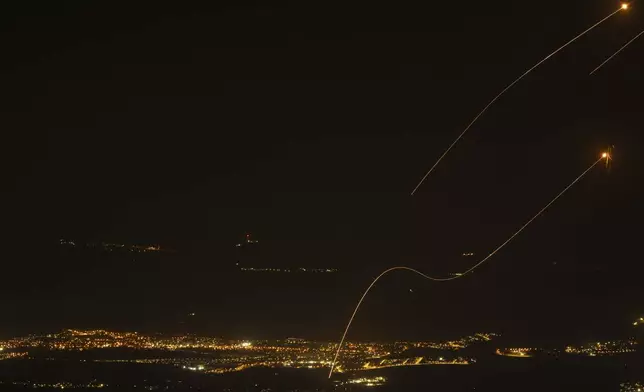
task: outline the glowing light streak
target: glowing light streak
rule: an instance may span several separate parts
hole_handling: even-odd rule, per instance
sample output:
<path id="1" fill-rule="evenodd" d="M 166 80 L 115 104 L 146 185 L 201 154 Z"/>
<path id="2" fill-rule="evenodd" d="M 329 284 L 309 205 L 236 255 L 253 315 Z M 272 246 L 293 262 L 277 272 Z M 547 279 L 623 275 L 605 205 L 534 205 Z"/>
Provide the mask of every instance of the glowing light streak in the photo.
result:
<path id="1" fill-rule="evenodd" d="M 334 358 L 332 362 L 328 377 L 331 377 L 341 349 L 352 323 L 362 303 L 372 288 L 380 278 L 392 271 L 399 270 L 405 270 L 413 272 L 429 280 L 433 281 L 442 282 L 449 281 L 461 278 L 474 270 L 491 258 L 517 236 L 538 217 L 566 192 L 580 180 L 603 159 L 608 159 L 603 153 L 597 160 L 586 169 L 558 194 L 522 226 L 500 245 L 480 261 L 461 274 L 445 278 L 438 278 L 430 276 L 410 267 L 402 266 L 398 266 L 392 267 L 384 271 L 374 279 L 364 292 L 357 304 L 347 324 L 336 350 Z"/>
<path id="2" fill-rule="evenodd" d="M 598 66 L 593 70 L 591 71 L 589 75 L 591 75 L 598 71 L 601 68 L 608 62 L 633 42 L 642 35 L 644 34 L 644 30 L 638 34 L 624 45 L 612 55 L 605 60 Z"/>
<path id="3" fill-rule="evenodd" d="M 522 74 L 506 87 L 487 104 L 476 116 L 449 146 L 424 176 L 410 194 L 413 196 L 426 179 L 434 170 L 443 159 L 483 114 L 504 94 L 517 83 L 543 63 L 568 46 L 619 12 L 624 11 L 628 9 L 628 6 L 625 2 L 622 6 L 576 36 L 554 51 L 549 54 Z"/>

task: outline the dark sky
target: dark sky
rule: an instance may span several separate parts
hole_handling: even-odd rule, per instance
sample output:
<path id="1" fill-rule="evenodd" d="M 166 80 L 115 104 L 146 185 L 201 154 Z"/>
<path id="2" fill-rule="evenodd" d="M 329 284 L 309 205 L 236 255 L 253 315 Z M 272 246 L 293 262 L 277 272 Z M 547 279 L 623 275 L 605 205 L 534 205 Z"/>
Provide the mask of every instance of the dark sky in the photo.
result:
<path id="1" fill-rule="evenodd" d="M 620 6 L 613 1 L 467 2 L 309 2 L 213 3 L 210 7 L 183 2 L 122 2 L 62 3 L 2 10 L 0 37 L 3 135 L 2 172 L 4 246 L 2 283 L 3 333 L 77 326 L 107 326 L 115 328 L 190 329 L 233 336 L 305 335 L 335 339 L 364 286 L 383 268 L 403 264 L 436 274 L 462 270 L 475 260 L 459 256 L 470 251 L 482 256 L 496 247 L 595 160 L 605 146 L 615 144 L 614 164 L 610 172 L 599 166 L 497 256 L 470 277 L 437 286 L 403 272 L 382 282 L 357 320 L 354 338 L 423 338 L 484 328 L 535 336 L 556 336 L 573 331 L 582 337 L 620 329 L 644 310 L 641 276 L 642 169 L 641 142 L 642 41 L 636 42 L 590 78 L 587 73 L 644 27 L 643 14 L 636 4 L 626 13 L 620 13 L 540 67 L 497 102 L 447 157 L 414 197 L 408 195 L 424 173 L 478 111 L 506 85 L 549 52 Z M 241 276 L 230 271 L 235 259 L 234 244 L 251 231 L 264 247 L 264 265 L 335 267 L 342 272 L 329 277 Z M 158 243 L 177 252 L 158 259 L 106 261 L 91 253 L 70 255 L 53 246 L 59 238 L 130 243 Z M 199 318 L 185 321 L 183 315 L 197 309 Z"/>

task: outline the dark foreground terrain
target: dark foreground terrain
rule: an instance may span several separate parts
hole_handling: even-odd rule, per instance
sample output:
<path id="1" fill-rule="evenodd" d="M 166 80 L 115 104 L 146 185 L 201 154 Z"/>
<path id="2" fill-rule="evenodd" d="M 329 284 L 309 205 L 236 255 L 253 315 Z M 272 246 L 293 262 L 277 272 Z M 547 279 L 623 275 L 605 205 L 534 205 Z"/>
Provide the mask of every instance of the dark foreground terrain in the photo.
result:
<path id="1" fill-rule="evenodd" d="M 330 382 L 326 377 L 327 373 L 324 369 L 308 370 L 261 368 L 221 375 L 209 375 L 165 365 L 121 363 L 103 363 L 88 361 L 33 359 L 6 360 L 0 363 L 0 389 L 5 390 L 72 390 L 135 391 L 139 390 L 178 391 L 307 391 L 354 391 L 363 390 L 386 391 L 427 391 L 431 390 L 448 391 L 620 391 L 620 384 L 631 383 L 644 379 L 644 365 L 640 357 L 585 358 L 537 360 L 504 358 L 500 357 L 470 366 L 431 366 L 396 368 L 337 375 Z M 369 385 L 347 382 L 359 378 L 373 378 L 378 376 L 385 377 L 384 385 Z"/>

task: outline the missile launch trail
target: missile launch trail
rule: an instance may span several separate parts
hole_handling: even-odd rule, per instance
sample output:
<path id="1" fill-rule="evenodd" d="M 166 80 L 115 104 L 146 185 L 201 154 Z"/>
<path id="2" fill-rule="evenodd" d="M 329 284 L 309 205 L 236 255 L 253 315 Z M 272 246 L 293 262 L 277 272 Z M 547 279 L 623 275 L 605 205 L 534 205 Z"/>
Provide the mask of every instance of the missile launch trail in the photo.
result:
<path id="1" fill-rule="evenodd" d="M 527 227 L 565 193 L 580 180 L 603 159 L 607 160 L 611 158 L 608 153 L 602 153 L 600 157 L 559 193 L 507 239 L 484 258 L 470 268 L 459 275 L 445 278 L 438 278 L 430 276 L 412 268 L 404 266 L 398 266 L 390 268 L 384 271 L 374 279 L 364 292 L 357 304 L 347 324 L 341 339 L 339 343 L 333 360 L 331 366 L 328 378 L 331 377 L 343 344 L 353 321 L 362 303 L 372 288 L 379 279 L 390 272 L 397 270 L 407 270 L 415 273 L 429 280 L 433 281 L 442 282 L 454 280 L 462 277 L 470 273 L 480 266 L 492 257 L 523 231 Z"/>
<path id="2" fill-rule="evenodd" d="M 633 42 L 642 35 L 644 34 L 644 31 L 642 31 L 624 45 L 612 55 L 609 57 L 598 66 L 592 71 L 591 71 L 589 75 L 592 75 L 601 68 L 608 62 Z"/>
<path id="3" fill-rule="evenodd" d="M 427 178 L 434 170 L 443 159 L 460 140 L 477 121 L 497 100 L 522 79 L 543 63 L 568 46 L 616 14 L 621 11 L 625 11 L 630 7 L 625 3 L 616 10 L 579 34 L 549 54 L 522 74 L 507 86 L 486 105 L 448 147 L 424 176 L 416 186 L 411 193 L 412 197 Z"/>

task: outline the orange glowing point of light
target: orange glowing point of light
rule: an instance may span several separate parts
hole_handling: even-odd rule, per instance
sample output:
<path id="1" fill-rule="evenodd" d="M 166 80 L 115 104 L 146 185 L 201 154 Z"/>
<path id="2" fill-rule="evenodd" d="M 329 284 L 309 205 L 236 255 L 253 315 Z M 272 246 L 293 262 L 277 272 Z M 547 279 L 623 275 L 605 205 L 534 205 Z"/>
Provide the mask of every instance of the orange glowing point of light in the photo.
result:
<path id="1" fill-rule="evenodd" d="M 629 4 L 627 3 L 622 3 L 621 8 L 623 10 L 627 10 L 629 8 Z"/>
<path id="2" fill-rule="evenodd" d="M 602 153 L 601 157 L 603 158 L 607 158 L 608 156 L 609 155 L 605 152 L 603 153 Z"/>

